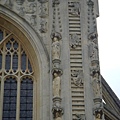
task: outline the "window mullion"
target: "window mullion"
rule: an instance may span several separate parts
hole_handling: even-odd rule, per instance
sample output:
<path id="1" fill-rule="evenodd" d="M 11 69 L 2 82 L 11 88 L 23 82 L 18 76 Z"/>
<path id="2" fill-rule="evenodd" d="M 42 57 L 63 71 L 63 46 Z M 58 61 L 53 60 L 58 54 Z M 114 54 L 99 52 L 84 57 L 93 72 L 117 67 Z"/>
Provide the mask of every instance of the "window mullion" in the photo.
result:
<path id="1" fill-rule="evenodd" d="M 3 103 L 4 91 L 4 76 L 2 74 L 1 85 L 1 96 L 0 109 L 0 120 L 2 120 L 3 108 Z"/>
<path id="2" fill-rule="evenodd" d="M 20 77 L 18 77 L 17 84 L 17 99 L 16 112 L 16 120 L 19 120 L 20 110 Z"/>

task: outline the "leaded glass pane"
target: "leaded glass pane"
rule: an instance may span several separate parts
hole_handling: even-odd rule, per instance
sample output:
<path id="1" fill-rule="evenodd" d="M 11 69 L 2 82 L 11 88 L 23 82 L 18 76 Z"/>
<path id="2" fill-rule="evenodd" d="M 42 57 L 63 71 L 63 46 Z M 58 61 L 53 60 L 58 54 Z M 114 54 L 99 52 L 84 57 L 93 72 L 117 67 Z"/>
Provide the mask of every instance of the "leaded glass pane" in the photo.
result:
<path id="1" fill-rule="evenodd" d="M 12 120 L 16 120 L 16 105 L 17 91 L 17 80 L 16 82 L 15 78 L 9 77 L 11 78 L 7 78 L 4 83 L 4 94 L 3 109 L 3 113 L 2 120 L 9 120 L 7 119 Z"/>
<path id="2" fill-rule="evenodd" d="M 20 116 L 21 120 L 24 120 L 24 118 L 31 120 L 32 120 L 32 116 L 33 106 L 33 82 L 31 78 L 24 78 L 21 83 L 20 99 Z"/>
<path id="3" fill-rule="evenodd" d="M 7 53 L 5 61 L 6 62 L 5 67 L 6 71 L 8 72 L 10 68 L 11 64 L 11 57 L 10 53 Z"/>
<path id="4" fill-rule="evenodd" d="M 24 51 L 23 54 L 21 56 L 21 68 L 24 73 L 26 69 L 26 55 Z"/>
<path id="5" fill-rule="evenodd" d="M 13 58 L 12 68 L 15 73 L 18 68 L 18 57 L 17 53 L 14 53 Z"/>
<path id="6" fill-rule="evenodd" d="M 2 41 L 3 37 L 3 32 L 4 31 L 0 30 L 0 41 Z"/>

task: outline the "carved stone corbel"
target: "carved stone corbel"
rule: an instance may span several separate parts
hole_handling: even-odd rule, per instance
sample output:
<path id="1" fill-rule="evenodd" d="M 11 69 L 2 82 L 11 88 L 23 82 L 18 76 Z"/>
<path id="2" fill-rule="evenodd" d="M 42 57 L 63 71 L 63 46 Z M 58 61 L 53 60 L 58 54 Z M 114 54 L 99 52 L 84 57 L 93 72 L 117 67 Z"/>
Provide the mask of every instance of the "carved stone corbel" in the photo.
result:
<path id="1" fill-rule="evenodd" d="M 93 115 L 95 116 L 95 120 L 102 120 L 103 111 L 103 107 L 102 100 L 99 96 L 98 98 L 96 98 L 93 100 L 94 102 Z"/>
<path id="2" fill-rule="evenodd" d="M 52 107 L 53 118 L 55 118 L 55 120 L 62 120 L 61 117 L 63 114 L 63 108 L 61 106 L 61 100 L 63 100 L 59 97 L 54 97 L 53 100 L 53 109 Z"/>

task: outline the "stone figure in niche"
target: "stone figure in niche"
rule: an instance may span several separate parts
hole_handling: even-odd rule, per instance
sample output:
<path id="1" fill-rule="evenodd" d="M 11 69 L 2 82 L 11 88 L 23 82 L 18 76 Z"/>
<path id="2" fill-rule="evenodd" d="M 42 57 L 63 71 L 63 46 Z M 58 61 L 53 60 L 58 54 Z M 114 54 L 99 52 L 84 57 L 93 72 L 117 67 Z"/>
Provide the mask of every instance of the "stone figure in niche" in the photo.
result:
<path id="1" fill-rule="evenodd" d="M 100 75 L 99 62 L 98 60 L 93 60 L 95 61 L 91 61 L 91 74 L 93 81 L 92 85 L 93 83 L 93 90 L 95 97 L 96 97 L 100 96 L 101 92 L 100 81 Z"/>
<path id="2" fill-rule="evenodd" d="M 96 40 L 92 40 L 89 46 L 90 56 L 91 59 L 94 60 L 98 60 L 98 48 L 97 41 Z"/>
<path id="3" fill-rule="evenodd" d="M 61 49 L 59 40 L 61 39 L 61 34 L 56 32 L 55 32 L 51 34 L 52 42 L 52 60 L 59 59 L 60 59 L 60 57 Z"/>
<path id="4" fill-rule="evenodd" d="M 60 91 L 61 87 L 60 89 L 61 80 L 59 74 L 56 72 L 54 72 L 53 75 L 53 96 L 56 97 L 60 97 Z"/>
<path id="5" fill-rule="evenodd" d="M 74 84 L 79 87 L 83 85 L 83 71 L 81 70 L 72 70 L 71 73 L 71 77 L 73 78 L 71 78 Z"/>
<path id="6" fill-rule="evenodd" d="M 36 25 L 36 15 L 31 15 L 30 20 L 31 25 L 34 26 Z"/>
<path id="7" fill-rule="evenodd" d="M 71 8 L 72 6 L 71 12 L 69 12 L 73 15 L 78 16 L 80 15 L 80 3 L 76 2 L 73 2 Z"/>
<path id="8" fill-rule="evenodd" d="M 90 41 L 89 50 L 90 58 L 93 60 L 98 60 L 98 51 L 97 38 L 97 34 L 98 33 L 95 32 L 91 33 L 88 37 L 88 38 Z"/>
<path id="9" fill-rule="evenodd" d="M 45 20 L 41 20 L 40 25 L 40 32 L 42 33 L 46 33 L 47 29 L 47 22 Z"/>
<path id="10" fill-rule="evenodd" d="M 47 9 L 46 4 L 42 4 L 39 6 L 40 10 L 39 16 L 42 18 L 48 17 L 46 16 L 48 15 L 47 11 L 48 13 Z"/>
<path id="11" fill-rule="evenodd" d="M 95 73 L 93 77 L 93 90 L 95 97 L 99 97 L 101 92 L 100 93 L 101 90 L 99 77 L 99 73 Z"/>
<path id="12" fill-rule="evenodd" d="M 6 6 L 10 8 L 12 8 L 13 5 L 12 4 L 11 0 L 6 0 L 5 5 Z"/>
<path id="13" fill-rule="evenodd" d="M 36 12 L 36 7 L 37 7 L 36 3 L 31 3 L 26 9 L 26 13 L 28 14 L 32 14 Z"/>
<path id="14" fill-rule="evenodd" d="M 75 49 L 80 43 L 80 39 L 76 33 L 75 34 L 71 34 L 70 37 L 70 47 Z"/>

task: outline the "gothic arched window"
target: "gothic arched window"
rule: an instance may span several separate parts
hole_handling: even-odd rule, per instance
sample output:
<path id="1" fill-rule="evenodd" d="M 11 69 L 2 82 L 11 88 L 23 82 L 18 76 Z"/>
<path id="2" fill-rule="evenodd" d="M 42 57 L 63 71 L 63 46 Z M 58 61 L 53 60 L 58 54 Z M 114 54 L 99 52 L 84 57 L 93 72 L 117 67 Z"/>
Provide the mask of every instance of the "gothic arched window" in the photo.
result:
<path id="1" fill-rule="evenodd" d="M 24 46 L 20 40 L 14 34 L 7 30 L 2 27 L 0 27 L 0 112 L 2 116 L 2 120 L 32 120 L 33 118 L 33 100 L 34 82 L 34 75 L 30 60 L 28 55 Z"/>

